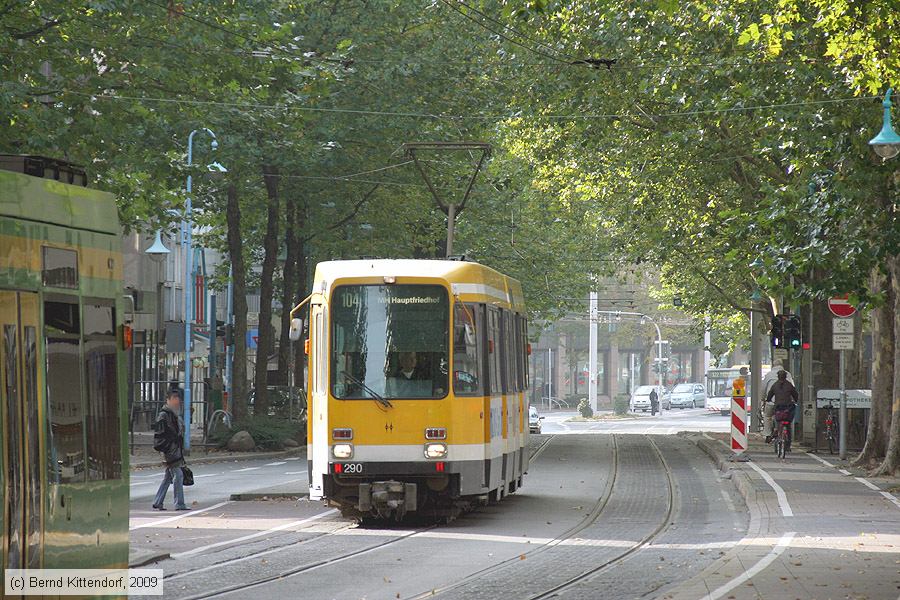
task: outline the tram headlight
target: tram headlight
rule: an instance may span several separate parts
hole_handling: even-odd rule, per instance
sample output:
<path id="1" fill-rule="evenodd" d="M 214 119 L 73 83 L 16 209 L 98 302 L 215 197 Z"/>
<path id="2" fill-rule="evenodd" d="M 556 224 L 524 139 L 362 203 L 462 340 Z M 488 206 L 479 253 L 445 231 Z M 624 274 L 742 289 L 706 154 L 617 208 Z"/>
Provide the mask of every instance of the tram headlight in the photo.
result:
<path id="1" fill-rule="evenodd" d="M 426 443 L 424 449 L 425 458 L 434 459 L 446 457 L 448 452 L 446 443 Z"/>
<path id="2" fill-rule="evenodd" d="M 335 458 L 342 459 L 347 459 L 352 458 L 353 454 L 353 444 L 335 444 L 332 451 Z"/>

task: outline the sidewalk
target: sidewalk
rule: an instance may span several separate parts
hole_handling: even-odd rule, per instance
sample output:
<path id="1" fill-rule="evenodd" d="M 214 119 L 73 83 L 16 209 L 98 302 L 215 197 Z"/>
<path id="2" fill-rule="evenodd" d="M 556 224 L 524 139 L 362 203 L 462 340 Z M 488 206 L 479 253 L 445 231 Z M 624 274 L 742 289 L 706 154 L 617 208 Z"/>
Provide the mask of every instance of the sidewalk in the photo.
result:
<path id="1" fill-rule="evenodd" d="M 888 491 L 899 484 L 896 478 L 867 479 L 840 465 L 829 457 L 810 454 L 797 446 L 784 462 L 776 457 L 771 446 L 753 435 L 749 445 L 750 462 L 730 462 L 731 451 L 725 443 L 725 434 L 687 434 L 688 438 L 710 455 L 725 477 L 732 479 L 746 502 L 750 515 L 750 524 L 744 539 L 707 570 L 662 596 L 666 599 L 804 599 L 850 598 L 855 599 L 896 599 L 900 594 L 898 568 L 900 561 L 900 500 Z"/>

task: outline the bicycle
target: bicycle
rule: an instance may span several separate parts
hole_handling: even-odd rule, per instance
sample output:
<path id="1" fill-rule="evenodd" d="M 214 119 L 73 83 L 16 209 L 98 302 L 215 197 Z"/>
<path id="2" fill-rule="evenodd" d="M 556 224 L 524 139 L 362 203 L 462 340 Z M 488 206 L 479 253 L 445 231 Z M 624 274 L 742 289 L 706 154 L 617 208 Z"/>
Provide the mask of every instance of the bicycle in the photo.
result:
<path id="1" fill-rule="evenodd" d="M 783 460 L 787 457 L 787 453 L 790 452 L 791 438 L 791 422 L 793 419 L 789 414 L 785 415 L 785 411 L 780 410 L 775 413 L 774 417 L 777 429 L 775 437 L 775 456 Z"/>
<path id="2" fill-rule="evenodd" d="M 829 404 L 828 409 L 825 415 L 825 436 L 830 454 L 834 454 L 835 448 L 838 445 L 837 440 L 837 419 L 834 413 L 833 407 Z"/>

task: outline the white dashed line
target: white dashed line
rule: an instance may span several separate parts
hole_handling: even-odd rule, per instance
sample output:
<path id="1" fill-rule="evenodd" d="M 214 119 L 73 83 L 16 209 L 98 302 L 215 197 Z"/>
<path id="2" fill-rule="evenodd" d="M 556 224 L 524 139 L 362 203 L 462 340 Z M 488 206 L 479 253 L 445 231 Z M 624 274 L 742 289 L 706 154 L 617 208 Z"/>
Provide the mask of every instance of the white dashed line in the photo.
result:
<path id="1" fill-rule="evenodd" d="M 856 480 L 871 490 L 881 492 L 880 488 L 867 480 L 861 477 L 854 477 L 855 481 Z"/>
<path id="2" fill-rule="evenodd" d="M 291 471 L 283 473 L 286 475 L 290 475 L 305 474 L 308 472 L 304 470 L 305 471 Z"/>
<path id="3" fill-rule="evenodd" d="M 845 469 L 839 469 L 839 472 L 844 475 L 847 476 L 851 476 L 852 474 L 848 471 Z"/>
<path id="4" fill-rule="evenodd" d="M 827 461 L 816 455 L 809 452 L 805 452 L 806 455 L 829 467 L 834 468 L 835 468 L 835 465 Z"/>
<path id="5" fill-rule="evenodd" d="M 278 466 L 286 464 L 286 462 L 285 461 L 281 461 L 279 462 L 275 462 L 269 463 L 263 466 Z"/>
<path id="6" fill-rule="evenodd" d="M 899 508 L 900 508 L 900 500 L 899 500 L 894 496 L 891 493 L 884 491 L 879 492 L 887 499 Z"/>
<path id="7" fill-rule="evenodd" d="M 759 473 L 762 477 L 772 488 L 775 491 L 779 506 L 784 517 L 794 517 L 793 512 L 788 502 L 786 494 L 783 488 L 765 471 L 753 462 L 748 462 L 749 466 Z"/>
<path id="8" fill-rule="evenodd" d="M 248 471 L 257 470 L 261 468 L 262 467 L 250 467 L 246 468 L 240 469 L 233 471 L 233 473 L 247 472 Z"/>

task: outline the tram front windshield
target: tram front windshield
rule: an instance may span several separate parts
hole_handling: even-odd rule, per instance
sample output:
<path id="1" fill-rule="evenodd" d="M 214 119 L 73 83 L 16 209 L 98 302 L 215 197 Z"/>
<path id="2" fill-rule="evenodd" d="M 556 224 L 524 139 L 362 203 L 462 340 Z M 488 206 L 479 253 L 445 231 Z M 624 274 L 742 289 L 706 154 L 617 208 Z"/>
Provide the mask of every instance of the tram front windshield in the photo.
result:
<path id="1" fill-rule="evenodd" d="M 446 289 L 438 285 L 394 285 L 347 285 L 336 287 L 331 300 L 331 392 L 337 399 L 366 399 L 380 396 L 386 399 L 443 398 L 448 390 L 449 301 Z"/>

